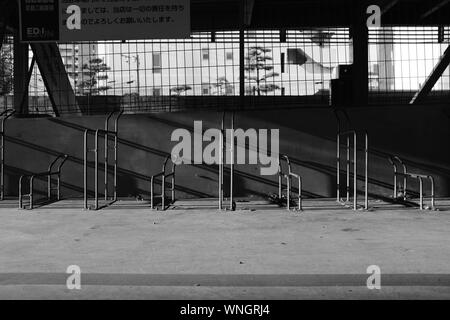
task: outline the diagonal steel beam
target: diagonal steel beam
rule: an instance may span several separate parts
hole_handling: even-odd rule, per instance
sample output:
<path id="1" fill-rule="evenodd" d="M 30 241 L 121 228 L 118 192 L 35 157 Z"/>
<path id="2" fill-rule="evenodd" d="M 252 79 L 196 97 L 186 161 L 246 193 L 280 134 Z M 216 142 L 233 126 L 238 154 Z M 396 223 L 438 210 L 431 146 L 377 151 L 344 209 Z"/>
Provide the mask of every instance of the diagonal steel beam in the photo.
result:
<path id="1" fill-rule="evenodd" d="M 400 0 L 393 0 L 389 1 L 385 4 L 381 10 L 381 13 L 382 15 L 386 13 L 396 5 L 399 1 Z"/>
<path id="2" fill-rule="evenodd" d="M 450 3 L 450 0 L 444 0 L 435 5 L 430 9 L 426 12 L 420 16 L 420 20 L 422 20 L 433 14 L 433 13 L 437 11 L 449 3 Z"/>
<path id="3" fill-rule="evenodd" d="M 79 107 L 71 84 L 62 60 L 59 49 L 56 43 L 30 43 L 31 47 L 36 58 L 36 62 L 38 66 L 54 111 L 55 115 L 58 116 L 62 113 L 76 114 L 81 115 L 81 111 Z"/>
<path id="4" fill-rule="evenodd" d="M 425 82 L 421 87 L 416 93 L 410 102 L 410 104 L 416 104 L 422 102 L 425 97 L 427 96 L 450 63 L 450 45 L 445 51 L 436 65 L 433 70 L 427 78 Z"/>

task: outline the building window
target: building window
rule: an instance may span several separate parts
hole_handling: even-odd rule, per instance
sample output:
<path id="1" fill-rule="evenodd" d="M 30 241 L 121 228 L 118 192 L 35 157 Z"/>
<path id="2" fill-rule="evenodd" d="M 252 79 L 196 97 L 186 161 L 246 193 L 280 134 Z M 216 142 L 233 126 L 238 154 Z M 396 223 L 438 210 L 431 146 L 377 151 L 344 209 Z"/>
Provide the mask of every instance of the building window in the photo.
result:
<path id="1" fill-rule="evenodd" d="M 153 96 L 160 96 L 161 94 L 161 89 L 159 88 L 153 88 Z"/>
<path id="2" fill-rule="evenodd" d="M 153 53 L 152 56 L 152 65 L 153 73 L 160 73 L 161 71 L 162 66 L 161 59 L 161 54 L 159 53 Z"/>
<path id="3" fill-rule="evenodd" d="M 226 55 L 226 60 L 231 60 L 232 62 L 233 58 L 233 52 L 227 52 Z"/>
<path id="4" fill-rule="evenodd" d="M 205 60 L 209 60 L 209 49 L 205 49 L 207 48 L 203 49 L 202 50 L 202 59 Z"/>
<path id="5" fill-rule="evenodd" d="M 210 86 L 207 84 L 203 84 L 202 87 L 202 95 L 210 95 Z"/>

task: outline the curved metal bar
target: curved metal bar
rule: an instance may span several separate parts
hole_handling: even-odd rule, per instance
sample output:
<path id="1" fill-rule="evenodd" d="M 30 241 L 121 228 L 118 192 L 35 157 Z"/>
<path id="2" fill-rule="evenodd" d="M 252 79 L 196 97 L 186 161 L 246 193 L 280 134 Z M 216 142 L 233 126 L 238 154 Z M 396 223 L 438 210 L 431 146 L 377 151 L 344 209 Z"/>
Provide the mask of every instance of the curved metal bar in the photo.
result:
<path id="1" fill-rule="evenodd" d="M 397 176 L 401 174 L 398 171 L 397 163 L 401 165 L 403 169 L 403 171 L 400 176 L 403 176 L 403 196 L 404 200 L 406 200 L 407 192 L 407 175 L 408 177 L 407 167 L 405 163 L 397 156 L 389 156 L 388 159 L 392 166 L 393 166 L 394 172 L 394 190 L 393 199 L 397 198 Z"/>
<path id="2" fill-rule="evenodd" d="M 48 167 L 48 172 L 52 172 L 53 165 L 55 165 L 55 164 L 59 159 L 63 159 L 63 161 L 61 161 L 57 167 L 57 172 L 60 171 L 60 170 L 62 166 L 66 161 L 68 157 L 68 155 L 64 154 L 62 155 L 58 155 Z"/>
<path id="3" fill-rule="evenodd" d="M 23 197 L 28 196 L 30 201 L 29 205 L 29 209 L 33 209 L 34 183 L 34 179 L 38 177 L 47 177 L 47 196 L 49 200 L 51 197 L 51 177 L 55 175 L 57 176 L 57 188 L 56 186 L 57 194 L 57 200 L 60 200 L 60 176 L 62 167 L 68 158 L 66 154 L 58 156 L 52 161 L 48 167 L 48 171 L 44 172 L 20 176 L 18 185 L 19 187 L 19 208 L 23 209 Z M 29 177 L 29 193 L 24 195 L 23 191 L 23 180 Z M 53 167 L 60 159 L 64 159 L 58 163 L 56 172 Z"/>
<path id="4" fill-rule="evenodd" d="M 287 206 L 287 210 L 290 210 L 290 204 L 292 184 L 292 178 L 298 179 L 298 206 L 297 210 L 302 210 L 302 180 L 300 175 L 293 173 L 291 168 L 291 164 L 290 160 L 288 156 L 284 154 L 279 154 L 278 166 L 279 169 L 278 172 L 279 187 L 278 185 L 279 193 L 279 198 L 282 199 L 282 181 L 284 177 L 287 181 L 286 188 Z M 286 174 L 283 170 L 282 161 L 286 162 L 288 171 Z"/>
<path id="5" fill-rule="evenodd" d="M 154 209 L 154 186 L 155 178 L 160 176 L 162 177 L 161 188 L 161 200 L 162 210 L 165 210 L 165 186 L 166 178 L 171 178 L 171 201 L 174 202 L 175 200 L 175 171 L 176 163 L 172 161 L 172 169 L 170 173 L 166 173 L 166 168 L 168 160 L 171 159 L 171 156 L 167 156 L 164 161 L 162 167 L 162 171 L 150 177 L 150 205 L 151 209 Z"/>

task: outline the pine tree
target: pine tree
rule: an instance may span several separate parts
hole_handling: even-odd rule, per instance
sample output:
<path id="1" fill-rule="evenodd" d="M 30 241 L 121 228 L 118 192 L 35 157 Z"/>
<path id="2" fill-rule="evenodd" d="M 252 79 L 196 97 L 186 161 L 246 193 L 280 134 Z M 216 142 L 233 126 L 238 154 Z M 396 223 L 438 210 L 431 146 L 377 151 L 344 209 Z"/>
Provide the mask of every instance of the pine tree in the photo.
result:
<path id="1" fill-rule="evenodd" d="M 98 83 L 101 80 L 107 80 L 108 76 L 103 73 L 111 69 L 104 63 L 102 59 L 98 58 L 95 58 L 90 60 L 88 64 L 83 64 L 82 70 L 80 74 L 82 80 L 77 86 L 77 91 L 82 94 L 90 96 L 91 95 L 95 95 L 108 90 L 112 88 L 109 86 L 99 86 Z"/>
<path id="2" fill-rule="evenodd" d="M 244 69 L 249 74 L 245 78 L 256 83 L 256 87 L 255 88 L 258 96 L 260 96 L 261 92 L 266 93 L 274 91 L 280 89 L 278 85 L 272 84 L 268 84 L 267 81 L 268 79 L 273 78 L 279 76 L 279 73 L 273 72 L 274 66 L 269 63 L 273 60 L 271 56 L 267 54 L 271 52 L 271 49 L 258 46 L 249 48 Z"/>

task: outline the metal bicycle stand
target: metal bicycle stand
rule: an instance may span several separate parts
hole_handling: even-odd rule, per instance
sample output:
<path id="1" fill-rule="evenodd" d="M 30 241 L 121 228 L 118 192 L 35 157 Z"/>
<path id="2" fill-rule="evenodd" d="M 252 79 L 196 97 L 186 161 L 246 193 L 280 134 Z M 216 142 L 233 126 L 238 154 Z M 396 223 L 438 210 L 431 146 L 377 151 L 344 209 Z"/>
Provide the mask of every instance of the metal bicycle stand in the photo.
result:
<path id="1" fill-rule="evenodd" d="M 338 114 L 339 110 L 335 110 L 335 115 L 337 120 L 336 151 L 336 193 L 337 191 L 336 198 L 337 202 L 345 205 L 351 200 L 350 193 L 350 178 L 351 164 L 353 164 L 353 210 L 358 210 L 357 182 L 358 170 L 357 162 L 358 158 L 358 147 L 357 140 L 358 134 L 364 135 L 364 209 L 368 211 L 368 162 L 369 158 L 368 139 L 368 133 L 365 131 L 360 133 L 354 129 L 349 128 L 351 124 L 348 115 L 341 109 L 345 116 L 347 124 L 347 129 L 341 132 L 342 122 Z M 345 158 L 346 168 L 345 172 L 346 176 L 346 202 L 341 202 L 340 189 L 341 187 L 340 182 L 341 160 L 341 137 L 344 137 L 346 141 L 346 148 Z M 353 140 L 353 145 L 350 141 Z M 353 160 L 352 157 L 352 152 L 353 154 Z"/>
<path id="2" fill-rule="evenodd" d="M 94 153 L 94 210 L 99 210 L 99 198 L 98 200 L 99 186 L 99 136 L 101 135 L 104 140 L 104 200 L 107 201 L 109 196 L 108 189 L 108 175 L 109 167 L 108 169 L 109 145 L 109 138 L 113 137 L 114 141 L 113 150 L 114 150 L 113 171 L 113 195 L 112 200 L 113 202 L 117 200 L 117 179 L 118 157 L 118 123 L 119 119 L 123 113 L 123 110 L 119 111 L 114 111 L 109 114 L 105 120 L 105 129 L 86 129 L 84 133 L 84 169 L 83 173 L 84 177 L 84 204 L 83 208 L 86 210 L 91 209 L 88 205 L 87 185 L 88 179 L 87 168 L 88 156 L 89 152 Z M 88 139 L 89 133 L 94 133 L 94 148 L 90 149 L 88 146 Z M 114 130 L 109 130 L 109 121 L 114 115 Z"/>
<path id="3" fill-rule="evenodd" d="M 166 178 L 171 178 L 171 203 L 175 202 L 175 170 L 176 164 L 172 161 L 172 170 L 170 173 L 166 173 L 166 168 L 168 160 L 171 159 L 171 156 L 167 156 L 164 162 L 162 167 L 162 171 L 156 174 L 151 176 L 150 181 L 150 197 L 151 195 L 150 204 L 151 209 L 155 209 L 154 200 L 155 196 L 154 192 L 154 188 L 155 178 L 161 177 L 161 210 L 166 210 L 165 196 L 166 192 L 165 193 Z"/>
<path id="4" fill-rule="evenodd" d="M 224 210 L 224 168 L 226 160 L 226 149 L 227 147 L 225 122 L 226 114 L 225 110 L 222 115 L 221 128 L 219 154 L 218 186 L 218 210 Z M 230 186 L 229 205 L 228 210 L 233 211 L 235 210 L 236 205 L 234 202 L 233 194 L 234 188 L 234 141 L 234 127 L 235 115 L 233 110 L 231 114 L 230 143 L 229 149 L 230 151 Z"/>
<path id="5" fill-rule="evenodd" d="M 414 173 L 408 172 L 407 167 L 403 160 L 396 156 L 389 156 L 388 159 L 393 168 L 393 181 L 394 185 L 393 190 L 393 197 L 394 199 L 398 198 L 397 189 L 397 185 L 398 181 L 397 177 L 403 177 L 403 186 L 399 186 L 403 188 L 403 195 L 402 197 L 404 201 L 407 200 L 407 178 L 411 178 L 419 180 L 419 209 L 424 211 L 423 179 L 426 179 L 430 181 L 430 198 L 431 210 L 437 210 L 435 204 L 435 185 L 433 176 L 429 175 L 418 174 Z M 402 172 L 398 172 L 397 164 L 401 165 L 403 170 Z"/>
<path id="6" fill-rule="evenodd" d="M 45 172 L 34 174 L 26 175 L 22 175 L 19 179 L 18 187 L 19 201 L 19 209 L 23 209 L 23 198 L 28 196 L 29 200 L 29 210 L 33 209 L 34 187 L 34 179 L 38 177 L 47 177 L 47 199 L 50 200 L 51 198 L 51 190 L 57 190 L 57 195 L 56 197 L 59 202 L 60 198 L 60 184 L 61 170 L 68 157 L 67 155 L 60 155 L 48 166 L 48 170 Z M 29 179 L 29 194 L 23 194 L 22 185 L 23 187 L 22 181 L 25 179 Z M 56 175 L 57 182 L 56 187 L 52 187 L 51 177 Z M 53 168 L 59 160 L 56 170 Z"/>

